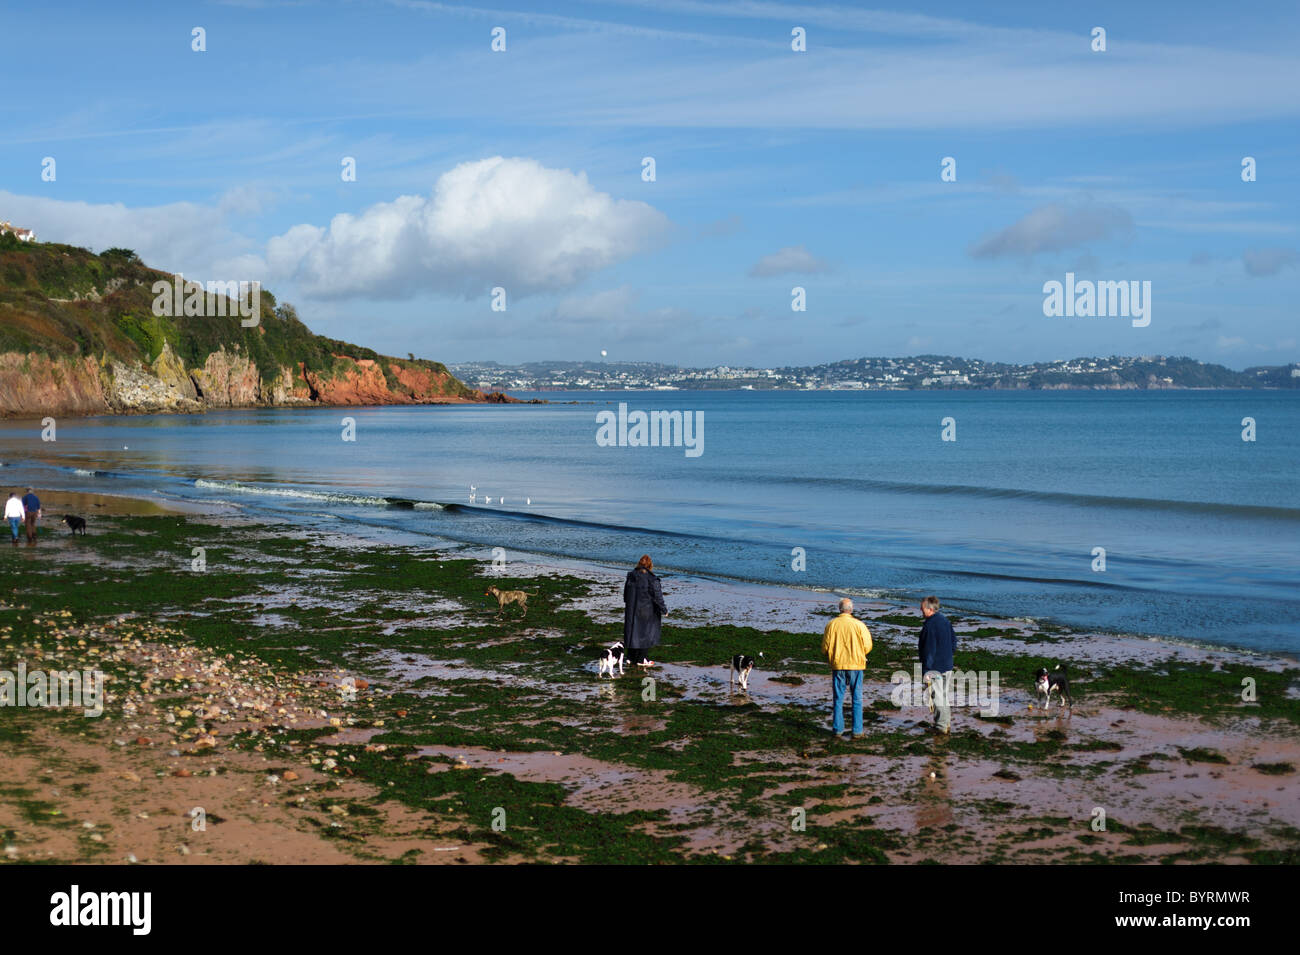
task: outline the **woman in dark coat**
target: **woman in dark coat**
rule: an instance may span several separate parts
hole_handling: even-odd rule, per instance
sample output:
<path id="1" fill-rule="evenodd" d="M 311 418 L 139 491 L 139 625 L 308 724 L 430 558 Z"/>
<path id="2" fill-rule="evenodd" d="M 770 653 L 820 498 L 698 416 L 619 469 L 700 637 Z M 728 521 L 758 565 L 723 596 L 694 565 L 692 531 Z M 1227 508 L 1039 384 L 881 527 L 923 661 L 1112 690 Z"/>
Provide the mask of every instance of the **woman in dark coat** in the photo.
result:
<path id="1" fill-rule="evenodd" d="M 653 661 L 647 659 L 647 650 L 658 645 L 661 637 L 661 619 L 666 610 L 659 578 L 652 571 L 652 561 L 649 555 L 643 555 L 634 570 L 628 573 L 624 588 L 625 613 L 623 642 L 631 663 L 646 666 L 654 665 Z"/>

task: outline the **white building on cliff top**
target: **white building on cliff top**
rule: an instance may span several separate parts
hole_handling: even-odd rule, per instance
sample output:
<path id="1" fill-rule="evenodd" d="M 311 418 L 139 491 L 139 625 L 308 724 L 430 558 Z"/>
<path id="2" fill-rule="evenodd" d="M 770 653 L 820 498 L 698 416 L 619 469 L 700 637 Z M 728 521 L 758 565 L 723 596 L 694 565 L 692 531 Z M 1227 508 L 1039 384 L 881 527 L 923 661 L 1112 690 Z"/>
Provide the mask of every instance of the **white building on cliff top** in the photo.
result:
<path id="1" fill-rule="evenodd" d="M 5 221 L 0 222 L 0 235 L 11 233 L 15 235 L 20 241 L 27 242 L 34 242 L 36 239 L 35 233 L 31 230 L 12 226 L 9 222 Z"/>

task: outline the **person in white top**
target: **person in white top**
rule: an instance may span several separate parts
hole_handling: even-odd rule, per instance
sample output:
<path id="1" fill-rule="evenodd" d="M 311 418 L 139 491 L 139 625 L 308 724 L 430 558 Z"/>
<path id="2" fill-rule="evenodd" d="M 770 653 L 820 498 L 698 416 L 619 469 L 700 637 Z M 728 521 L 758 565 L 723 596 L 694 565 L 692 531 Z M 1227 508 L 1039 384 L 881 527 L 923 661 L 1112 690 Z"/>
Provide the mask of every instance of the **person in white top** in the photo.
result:
<path id="1" fill-rule="evenodd" d="M 14 546 L 18 545 L 20 527 L 24 524 L 26 512 L 21 500 L 16 493 L 11 493 L 5 505 L 4 516 L 10 524 Z"/>

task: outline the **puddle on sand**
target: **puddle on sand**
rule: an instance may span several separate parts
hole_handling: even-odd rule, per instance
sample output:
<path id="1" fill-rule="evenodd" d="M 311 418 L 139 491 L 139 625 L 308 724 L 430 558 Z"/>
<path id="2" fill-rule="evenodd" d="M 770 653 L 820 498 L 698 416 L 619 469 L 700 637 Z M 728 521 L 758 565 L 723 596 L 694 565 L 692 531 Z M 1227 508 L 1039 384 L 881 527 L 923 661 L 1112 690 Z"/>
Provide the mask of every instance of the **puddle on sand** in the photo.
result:
<path id="1" fill-rule="evenodd" d="M 679 808 L 688 811 L 698 807 L 702 801 L 701 794 L 692 786 L 668 781 L 669 771 L 633 768 L 580 755 L 553 751 L 501 752 L 486 749 L 449 746 L 425 746 L 417 748 L 417 756 L 455 759 L 478 769 L 488 769 L 512 774 L 521 780 L 562 784 L 569 792 L 566 802 L 590 810 L 667 809 Z"/>
<path id="2" fill-rule="evenodd" d="M 496 669 L 483 669 L 463 660 L 444 660 L 403 650 L 391 649 L 374 654 L 367 662 L 368 666 L 378 666 L 384 669 L 387 677 L 417 695 L 442 695 L 442 691 L 436 686 L 411 687 L 415 682 L 432 677 L 439 680 L 479 680 L 532 691 L 547 696 L 578 700 L 591 699 L 600 689 L 585 682 L 560 681 L 529 675 L 533 672 L 527 664 L 498 664 Z"/>
<path id="3" fill-rule="evenodd" d="M 452 746 L 419 747 L 418 756 L 455 759 L 477 771 L 492 770 L 508 773 L 524 781 L 559 783 L 567 790 L 565 803 L 588 812 L 666 811 L 667 820 L 646 823 L 645 831 L 662 836 L 686 836 L 688 852 L 731 852 L 762 831 L 775 839 L 789 830 L 784 817 L 777 817 L 771 824 L 737 820 L 723 807 L 715 806 L 716 794 L 708 795 L 690 784 L 671 781 L 671 771 L 635 768 L 574 754 L 553 751 L 507 752 Z M 430 771 L 456 771 L 453 767 L 437 764 Z M 684 832 L 673 828 L 684 824 L 692 827 Z"/>
<path id="4" fill-rule="evenodd" d="M 302 587 L 278 584 L 266 587 L 257 593 L 230 598 L 229 602 L 233 604 L 241 604 L 272 611 L 294 607 L 305 610 L 324 609 L 343 611 L 349 610 L 353 605 L 350 600 L 336 599 L 330 600 L 313 593 Z"/>
<path id="5" fill-rule="evenodd" d="M 772 681 L 772 677 L 781 677 L 780 673 L 763 673 L 756 669 L 750 673 L 747 692 L 730 683 L 730 669 L 724 666 L 716 667 L 687 664 L 661 663 L 646 670 L 634 667 L 624 675 L 639 679 L 644 676 L 651 676 L 680 691 L 685 699 L 707 701 L 740 705 L 750 702 L 758 704 L 790 704 L 808 706 L 829 706 L 830 698 L 829 675 L 824 679 L 804 677 L 805 682 L 797 687 Z"/>
<path id="6" fill-rule="evenodd" d="M 1011 740 L 1034 741 L 1063 726 L 1067 742 L 1103 739 L 1120 744 L 1122 750 L 1068 751 L 1059 755 L 1062 764 L 1097 767 L 1094 774 L 1057 776 L 1046 766 L 951 754 L 939 739 L 930 738 L 933 751 L 923 756 L 886 757 L 850 752 L 806 760 L 805 767 L 813 776 L 799 786 L 846 783 L 852 787 L 847 795 L 829 802 L 846 806 L 842 812 L 819 815 L 819 824 L 852 817 L 869 818 L 873 826 L 909 833 L 955 823 L 991 847 L 1022 816 L 1027 826 L 1034 816 L 1060 816 L 1081 821 L 1060 840 L 1047 839 L 1041 847 L 1078 848 L 1078 838 L 1102 792 L 1107 814 L 1130 826 L 1148 823 L 1163 831 L 1175 831 L 1189 822 L 1257 833 L 1267 824 L 1300 827 L 1300 801 L 1294 798 L 1295 775 L 1272 776 L 1252 768 L 1255 763 L 1300 763 L 1300 741 L 1283 735 L 1262 736 L 1254 719 L 1230 728 L 1208 727 L 1196 721 L 1108 709 L 1060 721 L 1028 718 L 1002 728 Z M 1233 753 L 1231 764 L 1188 763 L 1177 750 L 1199 746 Z M 1150 761 L 1152 772 L 1132 777 L 1125 767 L 1146 753 L 1162 753 L 1173 758 Z M 789 752 L 737 752 L 737 760 L 791 762 Z M 980 721 L 966 722 L 954 716 L 954 730 L 960 732 Z M 990 812 L 989 801 L 1012 804 L 1014 808 Z M 884 800 L 874 805 L 855 806 L 878 794 Z M 1020 778 L 995 776 L 1006 767 Z"/>

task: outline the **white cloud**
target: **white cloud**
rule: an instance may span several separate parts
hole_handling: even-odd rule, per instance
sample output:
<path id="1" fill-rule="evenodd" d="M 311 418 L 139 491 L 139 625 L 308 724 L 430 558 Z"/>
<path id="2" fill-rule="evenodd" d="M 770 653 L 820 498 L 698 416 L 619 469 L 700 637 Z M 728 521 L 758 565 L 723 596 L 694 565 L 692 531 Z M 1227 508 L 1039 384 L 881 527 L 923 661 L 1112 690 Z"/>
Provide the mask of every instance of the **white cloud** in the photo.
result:
<path id="1" fill-rule="evenodd" d="M 219 262 L 233 262 L 248 254 L 253 242 L 228 228 L 227 215 L 246 209 L 250 198 L 244 190 L 234 190 L 210 205 L 188 202 L 132 208 L 120 203 L 98 204 L 0 192 L 0 206 L 6 219 L 35 231 L 39 240 L 85 247 L 97 252 L 110 247 L 132 248 L 146 264 L 162 270 L 183 272 L 193 278 L 260 279 L 261 271 L 227 274 L 219 272 Z M 259 265 L 254 258 L 251 263 L 255 269 Z"/>
<path id="2" fill-rule="evenodd" d="M 231 221 L 263 212 L 275 193 L 256 186 L 237 187 L 207 203 L 181 202 L 134 208 L 121 203 L 90 203 L 0 192 L 0 210 L 13 222 L 36 231 L 39 239 L 86 247 L 98 252 L 113 246 L 133 248 L 148 265 L 199 279 L 232 278 L 294 284 L 294 293 L 317 299 L 357 297 L 400 299 L 426 292 L 474 295 L 502 285 L 510 302 L 534 292 L 568 289 L 594 273 L 653 245 L 671 227 L 668 218 L 645 202 L 616 199 L 593 188 L 583 173 L 547 168 L 534 160 L 494 158 L 460 164 L 439 178 L 430 197 L 400 196 L 357 213 L 336 215 L 326 227 L 302 223 L 267 241 L 264 247 L 231 227 Z"/>
<path id="3" fill-rule="evenodd" d="M 830 271 L 829 264 L 808 252 L 803 245 L 785 247 L 776 252 L 763 257 L 749 270 L 750 277 L 768 277 L 792 273 L 818 273 Z"/>
<path id="4" fill-rule="evenodd" d="M 396 299 L 427 291 L 473 296 L 496 286 L 506 287 L 508 300 L 541 291 L 561 290 L 652 245 L 669 228 L 668 218 L 644 202 L 616 199 L 591 187 L 584 173 L 546 168 L 532 159 L 495 157 L 461 164 L 440 177 L 430 197 L 406 196 L 372 206 L 356 215 L 336 215 L 327 228 L 301 224 L 268 241 L 266 261 L 273 278 L 292 280 L 306 295 L 322 298 L 365 296 Z"/>
<path id="5" fill-rule="evenodd" d="M 1128 213 L 1119 207 L 1096 203 L 1074 206 L 1052 203 L 1035 209 L 1011 225 L 982 239 L 971 248 L 970 255 L 976 258 L 995 258 L 1008 255 L 1031 256 L 1040 252 L 1056 252 L 1090 241 L 1104 239 L 1117 232 L 1126 232 L 1132 228 L 1132 220 Z"/>

